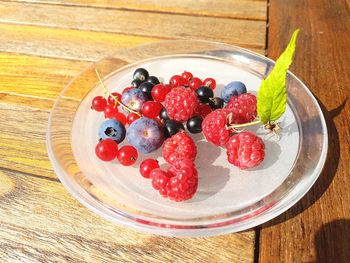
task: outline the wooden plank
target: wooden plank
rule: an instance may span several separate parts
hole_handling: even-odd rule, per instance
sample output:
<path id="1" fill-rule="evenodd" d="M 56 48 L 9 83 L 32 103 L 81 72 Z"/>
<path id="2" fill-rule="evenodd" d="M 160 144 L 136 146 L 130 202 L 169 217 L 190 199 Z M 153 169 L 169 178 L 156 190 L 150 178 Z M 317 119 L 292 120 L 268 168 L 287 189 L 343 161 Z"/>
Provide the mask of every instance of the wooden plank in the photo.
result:
<path id="1" fill-rule="evenodd" d="M 158 41 L 160 39 L 121 34 L 87 31 L 37 26 L 32 26 L 8 24 L 0 24 L 0 35 L 4 41 L 0 41 L 0 51 L 12 52 L 43 56 L 51 57 L 55 57 L 93 61 L 97 61 L 119 49 L 128 48 L 147 43 Z"/>
<path id="2" fill-rule="evenodd" d="M 18 55 L 6 53 L 0 53 L 0 77 L 2 81 L 0 92 L 0 129 L 1 133 L 0 142 L 0 167 L 2 167 L 34 174 L 41 176 L 55 178 L 54 174 L 47 156 L 45 141 L 49 111 L 53 105 L 54 101 L 67 83 L 83 69 L 90 65 L 89 62 Z"/>
<path id="3" fill-rule="evenodd" d="M 127 48 L 131 48 L 135 46 L 149 43 L 160 40 L 156 38 L 152 38 L 126 35 L 120 34 L 67 29 L 39 26 L 33 26 L 9 24 L 0 24 L 0 35 L 7 41 L 0 41 L 0 50 L 6 52 L 11 52 L 34 55 L 49 57 L 53 57 L 84 60 L 91 61 L 96 61 L 121 49 Z M 251 50 L 261 54 L 265 53 L 265 48 L 248 48 Z"/>
<path id="4" fill-rule="evenodd" d="M 42 3 L 67 5 L 112 8 L 127 10 L 132 10 L 158 12 L 181 14 L 200 16 L 210 16 L 219 17 L 238 18 L 245 19 L 266 20 L 266 0 L 233 0 L 229 1 L 225 0 L 217 0 L 213 5 L 213 1 L 209 0 L 195 1 L 196 0 L 186 1 L 179 0 L 169 1 L 145 0 L 122 0 L 117 1 L 83 0 L 19 0 L 18 2 Z"/>
<path id="5" fill-rule="evenodd" d="M 291 70 L 306 83 L 322 104 L 329 131 L 329 150 L 326 165 L 318 180 L 306 196 L 293 207 L 277 218 L 268 223 L 264 224 L 260 234 L 260 262 L 349 262 L 350 252 L 350 195 L 349 188 L 350 154 L 349 150 L 350 142 L 350 104 L 345 102 L 350 95 L 350 52 L 348 52 L 350 44 L 350 11 L 344 0 L 329 1 L 325 0 L 305 1 L 292 0 L 287 2 L 282 0 L 270 0 L 268 50 L 269 57 L 276 59 L 284 48 L 293 30 L 298 27 L 301 29 L 295 59 Z"/>
<path id="6" fill-rule="evenodd" d="M 16 94 L 6 93 L 0 92 L 0 104 L 7 104 L 7 106 L 21 106 L 28 107 L 32 109 L 37 110 L 49 112 L 53 106 L 55 100 L 51 99 L 37 98 L 37 97 L 21 95 Z"/>
<path id="7" fill-rule="evenodd" d="M 0 100 L 0 129 L 1 133 L 0 142 L 0 167 L 2 167 L 46 177 L 55 178 L 52 168 L 47 156 L 45 138 L 49 113 L 38 109 L 32 108 L 28 105 L 22 106 L 15 104 L 4 103 Z M 19 100 L 23 98 L 20 96 L 15 96 Z"/>
<path id="8" fill-rule="evenodd" d="M 85 7 L 34 4 L 7 2 L 0 5 L 0 22 L 7 23 L 34 25 L 42 25 L 54 27 L 107 32 L 139 36 L 154 37 L 165 39 L 200 39 L 218 41 L 254 48 L 263 48 L 265 44 L 265 21 L 258 21 L 208 17 L 199 17 L 182 15 L 153 13 L 133 11 L 124 11 L 113 9 L 101 9 Z"/>
<path id="9" fill-rule="evenodd" d="M 90 62 L 72 60 L 60 59 L 46 58 L 31 56 L 26 56 L 0 52 L 0 76 L 1 82 L 0 93 L 6 93 L 27 95 L 39 98 L 50 99 L 56 99 L 58 95 L 68 82 L 74 77 L 91 64 Z"/>
<path id="10" fill-rule="evenodd" d="M 52 262 L 165 262 L 253 262 L 254 244 L 254 231 L 246 231 L 241 233 L 209 238 L 170 238 L 140 233 L 108 222 L 89 211 L 70 196 L 61 184 L 57 182 L 8 171 L 0 170 L 0 257 L 3 262 L 43 262 L 48 260 Z"/>

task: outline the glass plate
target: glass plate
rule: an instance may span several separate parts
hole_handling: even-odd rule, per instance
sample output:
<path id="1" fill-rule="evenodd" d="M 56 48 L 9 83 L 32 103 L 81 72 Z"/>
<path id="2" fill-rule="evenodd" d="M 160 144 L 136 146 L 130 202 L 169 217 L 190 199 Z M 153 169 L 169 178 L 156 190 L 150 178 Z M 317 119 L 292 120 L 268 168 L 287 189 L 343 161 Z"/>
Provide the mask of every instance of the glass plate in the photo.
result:
<path id="1" fill-rule="evenodd" d="M 199 172 L 199 181 L 198 190 L 193 199 L 181 203 L 177 203 L 161 197 L 152 187 L 150 180 L 142 177 L 138 170 L 140 162 L 147 157 L 157 158 L 162 166 L 166 166 L 159 150 L 147 156 L 141 155 L 134 166 L 126 167 L 114 162 L 102 162 L 95 157 L 94 149 L 98 139 L 98 128 L 103 119 L 103 114 L 90 109 L 92 98 L 98 95 L 103 95 L 104 91 L 96 76 L 95 69 L 98 70 L 108 88 L 112 91 L 121 91 L 130 84 L 133 71 L 139 67 L 144 67 L 152 74 L 167 82 L 173 74 L 179 74 L 186 70 L 201 78 L 212 77 L 218 81 L 218 87 L 214 90 L 217 97 L 224 85 L 233 80 L 240 80 L 246 84 L 249 92 L 256 93 L 262 79 L 266 77 L 274 65 L 272 60 L 244 49 L 219 43 L 199 41 L 167 41 L 124 50 L 94 64 L 69 83 L 58 98 L 50 115 L 47 137 L 48 154 L 56 174 L 69 191 L 83 204 L 98 214 L 113 221 L 138 230 L 168 236 L 209 236 L 245 230 L 270 220 L 285 211 L 298 201 L 311 187 L 319 175 L 324 165 L 328 145 L 327 130 L 324 118 L 317 102 L 309 90 L 296 76 L 289 72 L 287 78 L 288 100 L 287 111 L 279 121 L 282 128 L 279 142 L 260 127 L 248 128 L 263 137 L 266 147 L 266 157 L 262 165 L 254 169 L 241 171 L 228 163 L 224 149 L 207 143 L 201 135 L 192 136 L 198 146 L 198 154 L 195 162 Z"/>

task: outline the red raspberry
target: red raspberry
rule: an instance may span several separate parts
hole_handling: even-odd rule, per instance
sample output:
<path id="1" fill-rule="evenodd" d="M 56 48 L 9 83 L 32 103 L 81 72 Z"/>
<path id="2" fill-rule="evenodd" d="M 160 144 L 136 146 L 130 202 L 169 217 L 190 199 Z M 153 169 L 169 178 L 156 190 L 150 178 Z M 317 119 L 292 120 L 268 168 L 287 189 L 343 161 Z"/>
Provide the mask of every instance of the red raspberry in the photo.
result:
<path id="1" fill-rule="evenodd" d="M 262 139 L 254 134 L 250 132 L 245 131 L 238 134 L 232 136 L 227 143 L 226 146 L 228 161 L 234 165 L 242 169 L 251 168 L 256 166 L 260 164 L 264 159 L 265 153 L 264 149 L 265 147 Z"/>
<path id="2" fill-rule="evenodd" d="M 187 121 L 193 114 L 198 104 L 199 103 L 195 92 L 188 88 L 180 87 L 176 87 L 171 90 L 166 96 L 164 106 L 168 114 L 169 118 L 180 122 Z"/>
<path id="3" fill-rule="evenodd" d="M 204 119 L 202 123 L 202 131 L 207 141 L 220 146 L 225 145 L 228 140 L 230 135 L 230 130 L 226 129 L 227 119 L 228 112 L 222 109 L 218 109 L 208 114 Z"/>
<path id="4" fill-rule="evenodd" d="M 163 197 L 167 197 L 173 200 L 178 202 L 187 200 L 193 197 L 197 190 L 198 182 L 198 173 L 194 164 L 190 159 L 185 158 L 183 159 L 177 159 L 174 164 L 169 167 L 168 171 L 164 171 L 158 168 L 154 169 L 150 174 L 150 178 L 152 179 L 152 185 L 154 189 L 158 190 Z"/>
<path id="5" fill-rule="evenodd" d="M 168 163 L 173 164 L 176 159 L 184 158 L 188 158 L 193 161 L 194 161 L 197 153 L 197 149 L 195 144 L 191 137 L 189 136 L 184 132 L 179 132 L 169 138 L 164 142 L 162 156 L 163 154 L 163 157 Z"/>
<path id="6" fill-rule="evenodd" d="M 237 124 L 241 124 L 253 121 L 256 118 L 257 114 L 257 101 L 256 96 L 250 93 L 245 93 L 238 96 L 233 96 L 226 106 L 225 105 L 225 110 L 229 111 L 227 112 L 232 112 L 232 122 Z"/>
<path id="7" fill-rule="evenodd" d="M 168 174 L 174 175 L 169 179 L 167 186 L 167 194 L 170 199 L 178 202 L 187 200 L 193 197 L 197 190 L 198 182 L 198 173 L 196 168 L 194 164 L 190 159 L 185 158 L 183 159 L 177 159 L 173 164 L 168 170 Z"/>
<path id="8" fill-rule="evenodd" d="M 167 197 L 167 194 L 166 187 L 169 181 L 170 176 L 169 176 L 167 172 L 164 171 L 159 168 L 155 168 L 157 169 L 153 169 L 150 173 L 150 177 L 152 181 L 152 185 L 155 190 L 159 190 L 159 191 L 163 196 Z M 164 194 L 161 193 L 165 192 L 164 193 Z"/>

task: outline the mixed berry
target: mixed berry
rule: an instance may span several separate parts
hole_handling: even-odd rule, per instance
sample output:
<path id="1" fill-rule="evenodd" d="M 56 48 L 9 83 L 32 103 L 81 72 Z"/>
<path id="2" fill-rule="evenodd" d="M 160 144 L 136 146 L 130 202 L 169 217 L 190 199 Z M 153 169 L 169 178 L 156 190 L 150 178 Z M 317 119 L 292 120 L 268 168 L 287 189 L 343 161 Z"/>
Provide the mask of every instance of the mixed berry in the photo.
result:
<path id="1" fill-rule="evenodd" d="M 99 112 L 103 112 L 106 119 L 100 125 L 98 135 L 100 139 L 95 149 L 96 156 L 103 161 L 110 161 L 117 160 L 122 165 L 128 166 L 134 165 L 140 154 L 148 154 L 162 147 L 162 156 L 168 165 L 167 169 L 161 169 L 156 159 L 144 159 L 139 166 L 140 174 L 145 178 L 150 179 L 153 188 L 159 192 L 161 196 L 177 201 L 184 201 L 193 197 L 197 190 L 199 177 L 195 164 L 197 152 L 196 142 L 192 139 L 191 134 L 203 133 L 207 141 L 221 147 L 226 148 L 228 162 L 241 169 L 251 168 L 257 166 L 265 159 L 265 148 L 263 140 L 253 133 L 238 129 L 243 125 L 251 123 L 257 118 L 257 100 L 255 95 L 247 92 L 247 88 L 242 82 L 234 81 L 226 85 L 222 90 L 219 96 L 215 96 L 216 80 L 210 77 L 202 80 L 186 70 L 181 74 L 172 76 L 168 84 L 160 82 L 158 78 L 150 75 L 146 69 L 140 68 L 134 72 L 130 87 L 126 87 L 121 94 L 116 92 L 111 93 L 105 88 L 109 96 L 106 98 L 99 95 L 93 99 L 91 108 Z"/>

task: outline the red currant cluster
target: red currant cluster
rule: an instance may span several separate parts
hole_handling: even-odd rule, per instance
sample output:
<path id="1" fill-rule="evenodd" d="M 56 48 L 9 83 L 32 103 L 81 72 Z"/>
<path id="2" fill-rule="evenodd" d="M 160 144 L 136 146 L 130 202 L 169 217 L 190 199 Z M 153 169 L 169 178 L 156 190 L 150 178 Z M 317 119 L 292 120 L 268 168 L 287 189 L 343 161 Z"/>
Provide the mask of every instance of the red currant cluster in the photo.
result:
<path id="1" fill-rule="evenodd" d="M 151 179 L 153 188 L 157 190 L 163 196 L 175 201 L 183 201 L 192 198 L 197 189 L 198 181 L 198 173 L 194 163 L 197 152 L 196 144 L 186 131 L 190 133 L 203 133 L 208 141 L 219 146 L 225 146 L 227 150 L 228 161 L 234 165 L 243 169 L 257 166 L 264 158 L 264 145 L 261 139 L 252 133 L 243 131 L 238 133 L 238 128 L 252 122 L 256 117 L 256 98 L 253 94 L 247 93 L 244 84 L 240 82 L 231 82 L 222 89 L 220 97 L 214 97 L 214 91 L 216 87 L 216 81 L 212 78 L 201 79 L 186 71 L 179 75 L 172 76 L 167 84 L 160 83 L 157 77 L 149 76 L 147 69 L 139 68 L 134 72 L 131 87 L 125 88 L 121 94 L 115 92 L 110 93 L 100 80 L 106 91 L 109 95 L 107 99 L 101 96 L 95 97 L 92 102 L 92 109 L 103 113 L 106 119 L 101 125 L 99 131 L 100 140 L 95 149 L 97 157 L 104 161 L 111 161 L 117 158 L 122 165 L 133 165 L 138 157 L 138 152 L 145 154 L 152 152 L 163 145 L 162 156 L 169 166 L 167 170 L 160 169 L 158 161 L 153 159 L 147 159 L 140 163 L 140 172 L 143 177 Z M 120 143 L 126 138 L 130 145 L 124 145 L 118 150 Z"/>

